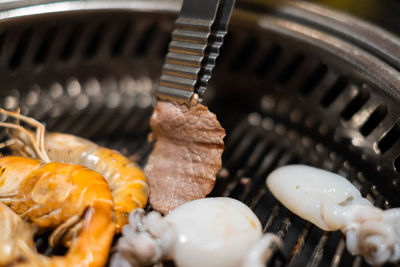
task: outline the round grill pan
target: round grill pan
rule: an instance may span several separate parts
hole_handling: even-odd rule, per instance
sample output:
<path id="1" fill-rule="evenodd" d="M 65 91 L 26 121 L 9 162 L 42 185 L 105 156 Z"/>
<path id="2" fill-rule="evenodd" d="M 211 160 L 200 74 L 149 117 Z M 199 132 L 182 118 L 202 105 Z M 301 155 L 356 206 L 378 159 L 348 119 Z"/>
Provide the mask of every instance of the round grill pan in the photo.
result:
<path id="1" fill-rule="evenodd" d="M 383 209 L 400 206 L 400 117 L 399 39 L 380 29 L 351 17 L 310 4 L 293 2 L 278 2 L 261 4 L 256 1 L 239 1 L 233 15 L 229 31 L 214 73 L 210 88 L 206 91 L 205 102 L 217 115 L 227 133 L 222 169 L 212 196 L 229 196 L 241 200 L 253 209 L 263 224 L 264 231 L 275 232 L 284 239 L 283 253 L 277 253 L 269 262 L 271 266 L 366 266 L 362 258 L 351 256 L 346 250 L 343 236 L 338 232 L 326 232 L 294 215 L 276 201 L 265 186 L 265 178 L 274 168 L 291 163 L 308 164 L 339 173 L 353 182 L 366 197 Z M 0 105 L 9 109 L 21 108 L 22 112 L 45 122 L 49 130 L 66 132 L 82 136 L 131 156 L 143 166 L 152 148 L 147 139 L 154 92 L 168 46 L 170 35 L 181 3 L 173 1 L 70 1 L 56 2 L 42 1 L 42 5 L 31 5 L 18 1 L 0 7 Z M 49 249 L 44 235 L 37 238 L 37 250 L 48 255 L 64 253 L 63 249 Z M 0 131 L 0 138 L 5 139 L 5 131 Z"/>

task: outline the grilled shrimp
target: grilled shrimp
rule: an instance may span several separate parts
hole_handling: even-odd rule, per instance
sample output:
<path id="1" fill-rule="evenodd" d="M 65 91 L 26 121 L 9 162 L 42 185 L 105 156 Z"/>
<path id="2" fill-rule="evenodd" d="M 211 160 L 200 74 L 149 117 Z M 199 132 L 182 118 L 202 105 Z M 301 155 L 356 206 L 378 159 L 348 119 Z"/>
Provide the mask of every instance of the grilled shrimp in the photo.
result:
<path id="1" fill-rule="evenodd" d="M 102 147 L 88 140 L 72 135 L 60 133 L 46 133 L 44 140 L 47 154 L 51 160 L 60 161 L 75 164 L 80 164 L 98 172 L 104 176 L 108 183 L 114 200 L 114 210 L 116 217 L 116 226 L 118 232 L 128 221 L 129 212 L 137 208 L 142 208 L 146 205 L 149 194 L 149 188 L 146 177 L 138 165 L 128 159 L 117 151 Z"/>
<path id="2" fill-rule="evenodd" d="M 114 233 L 114 225 L 112 222 L 112 218 L 111 207 L 105 202 L 95 200 L 90 208 L 86 211 L 81 232 L 79 236 L 72 245 L 65 257 L 55 256 L 50 258 L 28 250 L 24 256 L 27 260 L 23 263 L 16 266 L 18 267 L 48 266 L 52 267 L 77 266 L 86 266 L 91 267 L 100 266 L 104 266 L 107 260 L 110 246 Z"/>
<path id="3" fill-rule="evenodd" d="M 114 208 L 116 223 L 116 231 L 119 232 L 128 221 L 129 212 L 137 208 L 142 208 L 146 205 L 149 194 L 149 188 L 146 177 L 139 166 L 118 152 L 98 145 L 88 140 L 72 135 L 60 133 L 45 133 L 45 129 L 44 125 L 33 119 L 22 115 L 21 114 L 0 109 L 0 113 L 16 118 L 36 128 L 36 138 L 27 130 L 17 124 L 7 123 L 0 123 L 1 126 L 18 130 L 13 132 L 15 142 L 11 147 L 13 151 L 17 152 L 21 155 L 40 158 L 44 161 L 54 161 L 82 165 L 87 167 L 102 174 L 107 181 L 111 190 L 114 202 Z"/>
<path id="4" fill-rule="evenodd" d="M 55 227 L 65 222 L 70 218 L 77 215 L 80 216 L 87 207 L 92 205 L 95 200 L 104 202 L 112 206 L 112 197 L 107 183 L 100 174 L 83 166 L 53 162 L 44 164 L 40 161 L 36 159 L 10 156 L 0 158 L 0 201 L 7 205 L 20 216 L 36 225 L 41 229 L 47 230 Z"/>
<path id="5" fill-rule="evenodd" d="M 72 244 L 70 253 L 75 260 L 77 252 L 85 254 L 81 257 L 90 266 L 97 266 L 105 263 L 106 255 L 102 263 L 89 254 L 107 253 L 114 233 L 114 225 L 112 215 L 113 202 L 111 192 L 105 179 L 98 173 L 83 166 L 55 162 L 44 163 L 37 159 L 12 156 L 0 157 L 0 201 L 8 206 L 23 219 L 31 223 L 40 231 L 50 230 L 55 228 L 60 238 L 71 229 L 77 226 L 81 231 L 81 239 L 86 238 L 89 243 L 85 245 L 84 239 Z M 80 217 L 88 207 L 93 209 L 92 213 L 97 214 L 93 218 L 89 216 L 82 224 Z M 89 236 L 89 232 L 94 232 L 95 236 Z M 71 237 L 72 242 L 76 239 Z M 78 245 L 82 248 L 76 249 Z"/>
<path id="6" fill-rule="evenodd" d="M 7 206 L 0 202 L 0 230 L 1 228 L 0 237 L 0 266 L 4 266 L 12 263 L 20 259 L 23 255 L 25 250 L 35 251 L 35 246 L 33 240 L 33 236 L 34 232 L 30 225 L 24 221 Z"/>

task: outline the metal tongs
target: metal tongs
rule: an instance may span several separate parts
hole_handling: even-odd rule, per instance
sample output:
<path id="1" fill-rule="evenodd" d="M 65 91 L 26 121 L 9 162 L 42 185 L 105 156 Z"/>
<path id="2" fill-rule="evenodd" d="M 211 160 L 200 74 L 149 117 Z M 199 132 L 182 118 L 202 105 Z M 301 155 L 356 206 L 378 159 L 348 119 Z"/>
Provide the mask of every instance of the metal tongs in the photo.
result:
<path id="1" fill-rule="evenodd" d="M 224 38 L 233 8 L 236 0 L 184 0 L 179 16 L 175 23 L 175 28 L 172 34 L 172 40 L 169 45 L 169 51 L 166 57 L 166 61 L 163 68 L 159 86 L 157 90 L 156 95 L 159 99 L 170 100 L 190 105 L 193 101 L 198 102 L 202 102 L 202 97 L 207 87 L 207 83 L 210 78 Z"/>

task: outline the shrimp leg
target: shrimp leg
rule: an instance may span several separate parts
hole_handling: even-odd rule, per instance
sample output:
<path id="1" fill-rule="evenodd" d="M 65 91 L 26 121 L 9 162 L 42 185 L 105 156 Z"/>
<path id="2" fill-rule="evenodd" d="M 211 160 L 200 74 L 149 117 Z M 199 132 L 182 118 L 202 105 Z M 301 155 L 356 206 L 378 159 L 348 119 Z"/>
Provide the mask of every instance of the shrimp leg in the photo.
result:
<path id="1" fill-rule="evenodd" d="M 29 138 L 30 143 L 35 149 L 36 157 L 40 159 L 45 162 L 50 162 L 50 159 L 48 157 L 44 148 L 44 140 L 45 126 L 36 120 L 33 119 L 16 112 L 7 111 L 7 110 L 0 108 L 0 114 L 4 114 L 8 116 L 16 118 L 19 123 L 19 120 L 23 121 L 29 125 L 30 125 L 36 129 L 35 134 L 35 138 L 25 129 L 17 123 L 17 124 L 8 123 L 0 122 L 0 126 L 17 130 L 24 134 L 25 140 L 19 140 L 23 143 L 26 143 L 26 137 Z"/>
<path id="2" fill-rule="evenodd" d="M 28 249 L 31 251 L 35 251 L 35 246 L 33 240 L 33 236 L 34 232 L 30 225 L 25 222 L 7 206 L 0 202 L 0 227 L 1 231 L 0 236 L 0 266 L 5 266 L 12 263 L 18 259 L 23 255 L 23 250 Z"/>

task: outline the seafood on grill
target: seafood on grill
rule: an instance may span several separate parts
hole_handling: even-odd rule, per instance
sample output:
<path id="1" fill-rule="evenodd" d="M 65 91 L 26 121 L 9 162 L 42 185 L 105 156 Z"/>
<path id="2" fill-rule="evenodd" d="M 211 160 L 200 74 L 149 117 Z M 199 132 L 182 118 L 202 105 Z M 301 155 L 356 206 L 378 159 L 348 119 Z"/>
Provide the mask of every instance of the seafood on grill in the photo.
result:
<path id="1" fill-rule="evenodd" d="M 12 265 L 18 267 L 34 267 L 45 266 L 54 267 L 77 266 L 87 266 L 89 267 L 104 266 L 107 260 L 110 246 L 114 233 L 114 226 L 112 222 L 111 209 L 110 205 L 105 205 L 100 201 L 94 201 L 92 206 L 88 207 L 85 211 L 80 234 L 73 242 L 68 252 L 65 256 L 59 256 L 47 257 L 38 253 L 33 249 L 28 248 L 23 251 L 24 261 Z"/>
<path id="2" fill-rule="evenodd" d="M 400 260 L 400 208 L 384 210 L 374 207 L 370 201 L 362 197 L 356 187 L 343 177 L 337 174 L 305 165 L 289 165 L 274 170 L 267 178 L 267 186 L 275 197 L 286 207 L 294 213 L 327 231 L 341 230 L 346 236 L 346 247 L 353 254 L 363 256 L 369 264 L 382 264 L 386 262 L 396 262 Z"/>
<path id="3" fill-rule="evenodd" d="M 0 266 L 5 266 L 14 263 L 19 260 L 22 260 L 25 250 L 35 251 L 35 245 L 33 241 L 34 230 L 29 224 L 24 221 L 6 205 L 0 202 L 0 230 L 1 228 L 0 237 Z"/>
<path id="4" fill-rule="evenodd" d="M 112 195 L 105 179 L 98 173 L 83 166 L 53 162 L 49 163 L 44 163 L 36 159 L 12 156 L 0 157 L 0 202 L 4 203 L 13 211 L 37 229 L 37 233 L 54 229 L 52 241 L 56 243 L 66 235 L 72 235 L 67 238 L 72 241 L 70 256 L 71 261 L 77 261 L 78 253 L 84 253 L 79 256 L 82 260 L 92 266 L 100 266 L 105 263 L 114 232 L 114 226 L 112 213 L 113 205 Z M 81 217 L 87 208 L 91 211 L 82 222 Z M 75 243 L 76 238 L 82 240 Z M 79 243 L 81 248 L 75 248 Z M 81 243 L 86 239 L 88 243 Z M 88 232 L 93 233 L 90 237 Z"/>
<path id="5" fill-rule="evenodd" d="M 130 223 L 123 228 L 122 235 L 117 245 L 117 252 L 112 256 L 111 267 L 126 266 L 147 266 L 158 263 L 162 260 L 173 260 L 178 267 L 214 266 L 223 267 L 237 266 L 262 267 L 273 253 L 273 249 L 279 248 L 282 244 L 281 238 L 269 233 L 263 236 L 261 224 L 255 214 L 246 205 L 239 201 L 231 198 L 221 197 L 217 198 L 206 198 L 188 202 L 176 208 L 163 218 L 160 213 L 153 211 L 146 215 L 143 209 L 137 209 L 130 214 Z"/>
<path id="6" fill-rule="evenodd" d="M 224 149 L 224 141 L 225 131 L 217 120 L 216 115 L 210 112 L 206 106 L 196 103 L 195 98 L 190 105 L 158 100 L 150 122 L 152 130 L 151 139 L 156 141 L 152 152 L 145 167 L 145 172 L 148 178 L 151 190 L 150 195 L 150 203 L 154 209 L 162 213 L 166 214 L 183 203 L 204 197 L 210 193 L 215 183 L 216 175 L 221 168 L 222 164 L 221 156 Z"/>
<path id="7" fill-rule="evenodd" d="M 142 208 L 146 205 L 149 194 L 149 189 L 146 176 L 137 164 L 133 162 L 118 152 L 98 145 L 88 140 L 73 135 L 61 133 L 50 133 L 45 131 L 44 125 L 32 118 L 27 117 L 15 112 L 11 112 L 0 108 L 0 113 L 10 116 L 22 121 L 35 128 L 35 136 L 29 131 L 16 123 L 0 123 L 0 125 L 12 129 L 12 136 L 14 143 L 9 147 L 18 155 L 24 155 L 39 158 L 46 162 L 53 161 L 81 165 L 100 173 L 108 182 L 113 197 L 114 205 L 114 211 L 116 219 L 116 231 L 119 232 L 128 221 L 129 213 L 136 208 Z"/>

